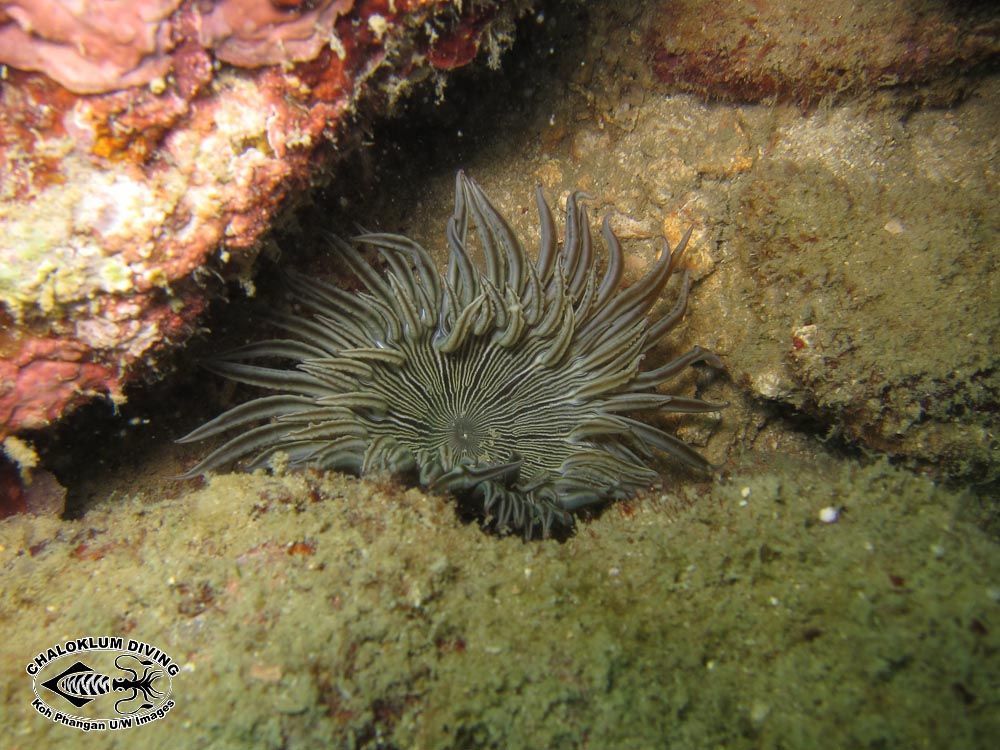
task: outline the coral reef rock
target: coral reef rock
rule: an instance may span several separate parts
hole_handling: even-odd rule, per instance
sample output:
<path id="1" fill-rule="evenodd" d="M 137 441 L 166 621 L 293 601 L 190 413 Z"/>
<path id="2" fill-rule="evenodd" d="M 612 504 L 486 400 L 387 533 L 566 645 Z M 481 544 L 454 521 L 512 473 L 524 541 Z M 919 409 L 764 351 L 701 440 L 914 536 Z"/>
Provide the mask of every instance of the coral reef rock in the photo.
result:
<path id="1" fill-rule="evenodd" d="M 863 4 L 840 2 L 820 4 L 812 0 L 793 0 L 783 3 L 683 0 L 657 5 L 657 19 L 649 25 L 648 37 L 656 77 L 671 88 L 712 98 L 751 102 L 790 101 L 807 108 L 825 100 L 842 100 L 864 92 L 909 93 L 915 102 L 941 106 L 960 100 L 969 80 L 990 67 L 998 53 L 998 19 L 987 3 L 967 7 L 930 0 L 885 0 Z"/>
<path id="2" fill-rule="evenodd" d="M 338 142 L 350 137 L 344 123 L 363 96 L 372 103 L 365 111 L 385 110 L 411 82 L 468 63 L 483 45 L 495 50 L 516 9 L 528 3 L 458 5 L 450 0 L 384 0 L 247 3 L 236 0 L 143 0 L 139 3 L 42 1 L 0 3 L 0 436 L 46 426 L 95 394 L 121 399 L 123 386 L 153 364 L 159 352 L 186 339 L 207 301 L 201 280 L 207 267 L 232 277 L 246 268 L 277 212 L 336 158 Z"/>

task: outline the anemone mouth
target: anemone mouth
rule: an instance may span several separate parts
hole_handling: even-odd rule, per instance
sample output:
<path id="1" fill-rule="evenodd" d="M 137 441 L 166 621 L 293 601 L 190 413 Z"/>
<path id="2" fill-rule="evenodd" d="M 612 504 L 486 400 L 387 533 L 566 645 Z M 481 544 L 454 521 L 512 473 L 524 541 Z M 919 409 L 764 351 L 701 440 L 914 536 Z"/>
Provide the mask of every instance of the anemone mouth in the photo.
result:
<path id="1" fill-rule="evenodd" d="M 365 286 L 359 295 L 293 272 L 286 283 L 308 315 L 274 315 L 273 323 L 289 335 L 229 351 L 206 366 L 220 375 L 276 392 L 231 409 L 179 440 L 187 443 L 256 424 L 224 442 L 184 475 L 190 477 L 242 460 L 248 470 L 265 466 L 280 452 L 290 464 L 367 473 L 415 471 L 422 486 L 478 498 L 486 522 L 498 530 L 548 534 L 555 523 L 571 527 L 574 510 L 604 501 L 627 497 L 658 478 L 650 463 L 659 451 L 696 470 L 707 471 L 711 464 L 676 437 L 634 417 L 640 411 L 695 413 L 717 411 L 724 405 L 661 392 L 657 389 L 693 363 L 722 367 L 716 355 L 697 347 L 655 369 L 640 369 L 646 353 L 683 318 L 690 278 L 684 271 L 678 300 L 662 318 L 650 315 L 688 243 L 690 230 L 673 251 L 665 240 L 658 260 L 642 279 L 622 289 L 623 251 L 606 217 L 601 230 L 608 257 L 599 273 L 587 212 L 576 193 L 568 197 L 564 241 L 558 244 L 553 217 L 540 188 L 535 190 L 542 235 L 536 261 L 532 264 L 515 234 L 472 179 L 457 173 L 455 208 L 447 228 L 449 257 L 446 274 L 439 274 L 425 248 L 400 235 L 368 233 L 348 241 L 331 236 L 332 249 Z M 470 223 L 484 259 L 484 269 L 470 260 Z M 374 248 L 386 265 L 380 272 L 362 255 L 361 247 Z M 280 359 L 290 364 L 284 368 L 252 364 L 257 359 Z"/>
<path id="2" fill-rule="evenodd" d="M 486 431 L 478 415 L 470 415 L 462 413 L 451 417 L 445 429 L 446 438 L 448 442 L 448 450 L 462 457 L 468 457 L 478 462 L 486 457 L 485 446 Z"/>

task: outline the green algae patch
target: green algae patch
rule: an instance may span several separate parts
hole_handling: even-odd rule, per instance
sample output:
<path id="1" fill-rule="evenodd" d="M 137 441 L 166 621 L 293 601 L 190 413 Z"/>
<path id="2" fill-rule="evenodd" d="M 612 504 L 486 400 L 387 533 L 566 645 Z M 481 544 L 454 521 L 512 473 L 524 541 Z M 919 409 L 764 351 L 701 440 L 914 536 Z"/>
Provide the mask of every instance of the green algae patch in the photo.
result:
<path id="1" fill-rule="evenodd" d="M 832 462 L 806 466 L 779 459 L 776 469 L 613 506 L 564 543 L 497 538 L 458 521 L 447 499 L 334 475 L 225 475 L 187 496 L 154 504 L 137 497 L 98 506 L 77 522 L 20 516 L 0 523 L 0 650 L 4 746 L 143 746 L 152 747 L 519 747 L 796 746 L 913 747 L 925 742 L 975 748 L 1000 729 L 994 714 L 1000 571 L 995 545 L 973 526 L 953 519 L 961 497 L 882 464 L 862 469 Z M 31 710 L 31 682 L 23 667 L 40 650 L 69 637 L 114 633 L 156 644 L 183 665 L 173 682 L 175 709 L 155 724 L 109 735 L 82 734 L 50 723 Z M 832 507 L 839 512 L 835 523 L 822 523 L 819 511 Z"/>

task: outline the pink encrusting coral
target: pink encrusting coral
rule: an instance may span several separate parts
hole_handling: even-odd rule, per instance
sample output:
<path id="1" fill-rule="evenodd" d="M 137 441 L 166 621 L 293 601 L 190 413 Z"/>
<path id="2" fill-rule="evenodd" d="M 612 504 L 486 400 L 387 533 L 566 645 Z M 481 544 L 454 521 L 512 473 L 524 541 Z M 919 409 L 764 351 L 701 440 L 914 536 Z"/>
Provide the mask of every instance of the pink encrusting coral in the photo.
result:
<path id="1" fill-rule="evenodd" d="M 146 0 L 124 3 L 113 0 L 92 0 L 83 3 L 64 0 L 19 0 L 0 4 L 0 62 L 19 69 L 41 72 L 75 93 L 100 93 L 147 83 L 171 72 L 174 51 L 194 41 L 220 61 L 243 67 L 293 63 L 314 59 L 335 34 L 335 21 L 352 9 L 352 0 L 281 1 L 233 0 L 182 4 L 181 0 Z"/>
<path id="2" fill-rule="evenodd" d="M 204 47 L 213 49 L 216 58 L 230 64 L 245 67 L 251 67 L 314 59 L 323 47 L 329 44 L 335 35 L 334 22 L 353 5 L 351 0 L 319 0 L 315 2 L 297 2 L 293 0 L 262 2 L 251 0 L 232 0 L 216 3 L 212 9 L 200 17 L 201 24 L 199 40 Z M 302 7 L 302 12 L 289 12 Z"/>
<path id="3" fill-rule="evenodd" d="M 389 101 L 411 80 L 426 77 L 428 69 L 448 70 L 473 58 L 490 25 L 507 20 L 510 6 L 468 3 L 461 12 L 451 0 L 335 0 L 251 2 L 244 0 L 145 0 L 134 2 L 0 2 L 0 320 L 0 436 L 45 426 L 96 394 L 121 399 L 123 389 L 166 348 L 185 341 L 208 300 L 200 278 L 206 265 L 225 275 L 243 273 L 253 259 L 258 243 L 291 193 L 302 192 L 338 153 L 330 144 L 350 137 L 343 122 L 362 96 Z"/>
<path id="4" fill-rule="evenodd" d="M 170 65 L 169 50 L 173 43 L 169 18 L 180 4 L 180 0 L 147 0 L 143 2 L 125 3 L 102 0 L 86 2 L 68 2 L 64 0 L 17 0 L 0 4 L 0 62 L 19 69 L 43 72 L 67 88 L 78 93 L 104 92 L 125 86 L 141 84 L 168 72 Z"/>

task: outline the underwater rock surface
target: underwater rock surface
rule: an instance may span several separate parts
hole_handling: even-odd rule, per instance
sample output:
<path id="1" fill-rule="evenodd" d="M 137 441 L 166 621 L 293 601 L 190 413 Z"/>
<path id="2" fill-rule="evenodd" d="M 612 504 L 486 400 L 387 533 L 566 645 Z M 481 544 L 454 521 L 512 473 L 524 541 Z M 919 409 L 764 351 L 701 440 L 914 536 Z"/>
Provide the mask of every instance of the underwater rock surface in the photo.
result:
<path id="1" fill-rule="evenodd" d="M 992 541 L 952 515 L 960 496 L 883 464 L 861 468 L 787 460 L 757 474 L 736 473 L 723 484 L 618 504 L 564 544 L 487 537 L 474 525 L 460 525 L 445 499 L 335 475 L 219 476 L 200 491 L 152 504 L 138 497 L 107 502 L 73 523 L 21 515 L 0 524 L 0 588 L 3 739 L 7 747 L 200 747 L 304 747 L 324 745 L 409 748 L 657 747 L 661 746 L 750 748 L 791 743 L 800 747 L 985 747 L 1000 728 L 994 706 L 1000 642 L 995 622 L 1000 566 Z M 54 725 L 35 714 L 25 664 L 37 651 L 68 636 L 122 634 L 155 644 L 183 665 L 172 681 L 176 707 L 163 720 L 125 732 L 86 734 Z M 829 505 L 841 509 L 837 523 L 822 523 L 819 513 Z"/>

